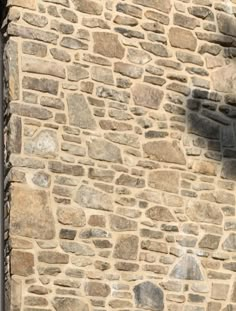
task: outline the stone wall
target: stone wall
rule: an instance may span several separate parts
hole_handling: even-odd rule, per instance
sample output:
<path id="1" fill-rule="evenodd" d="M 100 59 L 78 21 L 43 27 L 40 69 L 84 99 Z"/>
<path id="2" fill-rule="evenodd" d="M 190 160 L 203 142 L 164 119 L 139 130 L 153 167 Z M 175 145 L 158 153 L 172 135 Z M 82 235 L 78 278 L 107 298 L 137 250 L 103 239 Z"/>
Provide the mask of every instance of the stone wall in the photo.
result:
<path id="1" fill-rule="evenodd" d="M 235 198 L 236 166 L 236 87 L 235 76 L 236 37 L 235 0 L 126 0 L 8 0 L 8 18 L 5 22 L 7 40 L 5 49 L 9 96 L 9 108 L 7 149 L 10 155 L 11 169 L 10 173 L 11 299 L 12 311 L 139 311 L 143 310 L 170 311 L 236 311 L 236 237 Z"/>

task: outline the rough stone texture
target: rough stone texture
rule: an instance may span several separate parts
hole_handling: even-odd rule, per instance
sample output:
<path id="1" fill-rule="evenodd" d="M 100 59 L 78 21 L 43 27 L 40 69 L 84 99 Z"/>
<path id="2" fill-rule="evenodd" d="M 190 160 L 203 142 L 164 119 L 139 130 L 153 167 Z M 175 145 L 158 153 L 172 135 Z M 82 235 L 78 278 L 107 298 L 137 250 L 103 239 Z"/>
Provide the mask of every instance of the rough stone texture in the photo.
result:
<path id="1" fill-rule="evenodd" d="M 11 306 L 5 311 L 129 311 L 235 311 L 236 233 L 236 125 L 235 66 L 236 48 L 236 1 L 188 0 L 7 0 L 7 10 L 0 9 L 5 21 L 0 25 L 4 35 L 4 87 L 3 94 L 5 179 L 4 184 L 5 199 L 4 204 L 6 271 L 5 279 L 10 281 L 6 293 L 11 299 Z"/>
<path id="2" fill-rule="evenodd" d="M 141 307 L 145 309 L 147 309 L 147 308 L 151 310 L 161 311 L 164 309 L 163 298 L 163 293 L 161 289 L 152 283 L 148 281 L 135 286 L 134 289 L 135 299 L 137 307 Z"/>
<path id="3" fill-rule="evenodd" d="M 53 217 L 49 203 L 49 198 L 47 192 L 43 190 L 34 190 L 27 187 L 14 187 L 12 190 L 12 204 L 10 229 L 12 234 L 27 237 L 39 239 L 44 239 L 48 240 L 54 238 L 55 234 L 55 226 Z M 21 205 L 17 204 L 21 201 Z"/>

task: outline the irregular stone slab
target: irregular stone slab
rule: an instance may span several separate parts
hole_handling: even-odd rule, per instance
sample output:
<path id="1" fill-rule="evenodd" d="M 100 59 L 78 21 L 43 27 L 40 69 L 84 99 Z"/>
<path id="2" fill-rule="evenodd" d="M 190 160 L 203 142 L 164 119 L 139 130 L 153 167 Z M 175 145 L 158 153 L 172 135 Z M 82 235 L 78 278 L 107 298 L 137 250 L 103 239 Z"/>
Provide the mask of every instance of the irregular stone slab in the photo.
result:
<path id="1" fill-rule="evenodd" d="M 94 32 L 93 35 L 94 44 L 93 51 L 104 56 L 112 58 L 118 58 L 120 59 L 124 57 L 125 48 L 122 46 L 118 38 L 118 35 L 112 33 L 104 32 Z"/>
<path id="2" fill-rule="evenodd" d="M 67 164 L 57 161 L 50 161 L 48 165 L 48 167 L 50 171 L 58 174 L 63 174 L 75 176 L 83 176 L 84 174 L 84 169 L 83 167 L 79 165 Z"/>
<path id="3" fill-rule="evenodd" d="M 137 222 L 132 220 L 127 219 L 127 218 L 116 215 L 110 215 L 110 228 L 114 231 L 120 232 L 123 231 L 133 231 L 137 230 Z"/>
<path id="4" fill-rule="evenodd" d="M 128 92 L 124 91 L 119 91 L 112 89 L 101 86 L 98 86 L 96 90 L 96 95 L 99 97 L 111 99 L 117 101 L 124 103 L 129 103 L 130 94 Z"/>
<path id="5" fill-rule="evenodd" d="M 200 281 L 204 280 L 203 276 L 201 272 L 200 267 L 195 257 L 187 254 L 183 256 L 175 266 L 170 275 L 172 277 L 177 279 L 190 280 L 196 280 Z"/>
<path id="6" fill-rule="evenodd" d="M 42 92 L 49 93 L 53 95 L 57 95 L 58 89 L 58 85 L 59 87 L 58 81 L 56 81 L 44 78 L 40 78 L 24 77 L 22 83 L 23 88 L 37 91 Z"/>
<path id="7" fill-rule="evenodd" d="M 147 7 L 153 8 L 157 10 L 161 11 L 165 13 L 169 13 L 171 9 L 171 5 L 172 7 L 170 0 L 133 0 L 133 3 L 141 5 Z"/>
<path id="8" fill-rule="evenodd" d="M 166 243 L 162 242 L 158 242 L 149 240 L 146 240 L 141 242 L 141 247 L 142 249 L 151 251 L 161 253 L 167 254 L 168 252 L 168 248 Z"/>
<path id="9" fill-rule="evenodd" d="M 82 185 L 77 192 L 75 198 L 75 202 L 76 202 L 82 207 L 96 209 L 106 211 L 112 211 L 113 209 L 113 205 L 111 197 L 107 194 L 90 187 L 83 185 Z"/>
<path id="10" fill-rule="evenodd" d="M 85 79 L 89 77 L 89 75 L 88 71 L 81 66 L 79 65 L 69 65 L 67 68 L 68 76 L 68 80 L 71 81 L 77 82 L 81 80 Z"/>
<path id="11" fill-rule="evenodd" d="M 189 201 L 186 211 L 187 216 L 193 221 L 198 222 L 202 222 L 214 224 L 218 225 L 222 224 L 223 216 L 218 206 L 212 204 L 204 201 Z"/>
<path id="12" fill-rule="evenodd" d="M 139 138 L 137 135 L 125 133 L 120 134 L 120 133 L 109 132 L 104 135 L 106 139 L 110 140 L 110 141 L 124 145 L 127 145 L 135 148 L 139 148 Z"/>
<path id="13" fill-rule="evenodd" d="M 223 168 L 221 174 L 221 175 L 223 178 L 232 180 L 236 181 L 236 160 L 225 160 L 223 163 Z"/>
<path id="14" fill-rule="evenodd" d="M 127 57 L 129 61 L 135 64 L 138 64 L 143 65 L 151 61 L 152 58 L 151 57 L 148 53 L 137 49 L 129 48 Z"/>
<path id="15" fill-rule="evenodd" d="M 84 129 L 88 129 L 92 130 L 96 129 L 96 123 L 94 119 L 87 103 L 84 96 L 83 95 L 75 94 L 69 94 L 67 98 L 69 117 L 69 121 L 70 125 L 73 125 Z"/>
<path id="16" fill-rule="evenodd" d="M 9 77 L 8 78 L 8 90 L 10 97 L 11 100 L 15 100 L 19 99 L 19 76 L 18 51 L 18 43 L 14 41 L 11 39 L 9 39 L 6 45 L 6 55 L 8 64 L 7 68 Z"/>
<path id="17" fill-rule="evenodd" d="M 49 61 L 47 61 L 39 59 L 26 57 L 22 57 L 22 69 L 24 72 L 35 73 L 39 74 L 46 75 L 54 76 L 60 78 L 65 78 L 65 70 L 62 66 L 57 63 Z"/>
<path id="18" fill-rule="evenodd" d="M 12 35 L 18 37 L 29 39 L 36 40 L 44 42 L 53 44 L 57 44 L 58 36 L 59 38 L 58 34 L 51 32 L 41 30 L 41 29 L 26 27 L 11 22 L 8 27 L 8 35 Z"/>
<path id="19" fill-rule="evenodd" d="M 101 15 L 103 8 L 102 4 L 96 1 L 88 0 L 72 0 L 73 3 L 76 10 L 81 12 L 83 13 L 95 15 Z"/>
<path id="20" fill-rule="evenodd" d="M 157 87 L 153 87 L 143 84 L 138 83 L 134 85 L 131 89 L 132 94 L 135 105 L 140 106 L 158 110 L 161 103 L 164 95 L 164 94 L 162 90 L 158 89 Z"/>
<path id="21" fill-rule="evenodd" d="M 113 257 L 115 258 L 127 260 L 135 260 L 137 259 L 138 249 L 139 238 L 137 236 L 131 235 L 126 234 L 122 235 L 117 239 L 114 250 Z"/>
<path id="22" fill-rule="evenodd" d="M 145 187 L 145 180 L 141 178 L 137 178 L 129 175 L 127 174 L 121 174 L 116 180 L 116 184 L 119 185 L 121 185 L 129 187 L 141 188 Z"/>
<path id="23" fill-rule="evenodd" d="M 196 38 L 191 31 L 184 29 L 176 27 L 171 27 L 169 33 L 169 38 L 171 46 L 178 48 L 192 50 L 190 51 L 195 51 L 197 46 L 197 40 Z"/>
<path id="24" fill-rule="evenodd" d="M 133 65 L 126 63 L 120 62 L 116 62 L 114 65 L 114 71 L 121 74 L 122 75 L 129 77 L 134 79 L 141 78 L 143 72 L 143 68 Z"/>
<path id="25" fill-rule="evenodd" d="M 114 80 L 112 70 L 110 69 L 98 66 L 93 66 L 91 69 L 91 78 L 96 81 L 101 82 L 105 84 L 113 85 L 114 84 Z"/>
<path id="26" fill-rule="evenodd" d="M 57 135 L 55 131 L 47 130 L 41 130 L 35 137 L 31 138 L 28 140 L 26 140 L 25 144 L 24 149 L 27 154 L 33 154 L 47 158 L 49 158 L 56 157 L 58 153 L 59 148 L 58 143 Z"/>
<path id="27" fill-rule="evenodd" d="M 106 297 L 110 294 L 111 290 L 109 286 L 106 284 L 99 282 L 87 282 L 85 285 L 85 291 L 88 296 Z"/>
<path id="28" fill-rule="evenodd" d="M 94 250 L 89 246 L 90 245 L 75 242 L 71 241 L 61 240 L 61 241 L 60 245 L 63 250 L 68 253 L 73 253 L 77 255 L 78 256 L 94 256 L 95 254 Z"/>
<path id="29" fill-rule="evenodd" d="M 111 143 L 101 139 L 94 139 L 92 142 L 88 143 L 88 153 L 91 158 L 98 160 L 106 161 L 111 162 L 115 162 L 122 163 L 121 152 L 119 148 L 115 145 Z"/>
<path id="30" fill-rule="evenodd" d="M 200 116 L 199 117 L 199 113 L 190 113 L 188 116 L 188 132 L 200 136 L 213 139 L 218 139 L 220 134 L 220 126 L 216 122 L 212 121 L 207 118 Z"/>
<path id="31" fill-rule="evenodd" d="M 81 227 L 85 226 L 86 222 L 86 218 L 84 210 L 81 208 L 70 207 L 66 206 L 68 207 L 59 207 L 57 211 L 57 213 L 58 221 L 62 224 L 67 225 L 71 225 L 75 227 Z"/>
<path id="32" fill-rule="evenodd" d="M 179 173 L 174 171 L 164 170 L 160 171 L 156 171 L 150 172 L 148 180 L 148 185 L 152 188 L 158 189 L 164 191 L 175 193 L 178 193 L 179 189 Z"/>
<path id="33" fill-rule="evenodd" d="M 165 57 L 169 57 L 173 54 L 169 51 L 168 51 L 166 47 L 161 44 L 158 43 L 142 42 L 140 44 L 143 49 L 155 55 L 156 56 Z"/>
<path id="34" fill-rule="evenodd" d="M 199 243 L 199 247 L 202 248 L 204 248 L 214 250 L 218 248 L 220 240 L 220 236 L 218 236 L 210 234 L 206 234 L 201 240 Z"/>
<path id="35" fill-rule="evenodd" d="M 40 251 L 38 257 L 39 262 L 43 262 L 49 264 L 67 264 L 69 261 L 69 255 L 67 254 L 62 253 L 54 251 Z"/>
<path id="36" fill-rule="evenodd" d="M 12 115 L 10 119 L 9 126 L 11 130 L 8 136 L 8 150 L 12 153 L 19 153 L 21 152 L 22 140 L 22 125 L 21 118 L 15 115 Z"/>
<path id="37" fill-rule="evenodd" d="M 67 37 L 63 37 L 60 43 L 61 46 L 67 48 L 69 48 L 75 50 L 81 49 L 83 50 L 87 50 L 88 48 L 88 44 L 85 43 L 80 40 L 74 39 L 76 38 Z"/>
<path id="38" fill-rule="evenodd" d="M 13 250 L 11 254 L 11 273 L 14 275 L 18 275 L 23 276 L 25 277 L 33 274 L 34 272 L 34 257 L 32 253 L 15 250 Z"/>
<path id="39" fill-rule="evenodd" d="M 20 187 L 13 187 L 11 193 L 11 216 L 10 229 L 12 234 L 31 238 L 40 239 L 53 239 L 55 235 L 55 224 L 52 213 L 49 206 L 49 197 L 47 192 L 43 190 L 38 190 L 32 189 L 24 185 L 24 188 Z"/>
<path id="40" fill-rule="evenodd" d="M 52 303 L 56 311 L 78 311 L 76 310 L 85 311 L 89 311 L 89 309 L 88 305 L 81 300 L 80 299 L 64 297 L 55 297 Z"/>
<path id="41" fill-rule="evenodd" d="M 236 233 L 230 233 L 229 235 L 224 242 L 222 246 L 223 249 L 227 251 L 234 252 L 236 251 Z"/>
<path id="42" fill-rule="evenodd" d="M 178 164 L 186 164 L 185 156 L 184 155 L 177 142 L 178 141 L 171 141 L 173 142 L 166 141 L 160 140 L 162 141 L 154 141 L 146 143 L 143 147 L 144 152 L 146 153 L 148 158 L 161 162 L 173 163 Z"/>
<path id="43" fill-rule="evenodd" d="M 234 17 L 227 14 L 221 13 L 216 14 L 218 26 L 220 32 L 226 35 L 232 36 L 236 37 L 235 28 L 236 30 L 236 21 Z"/>
<path id="44" fill-rule="evenodd" d="M 135 286 L 133 290 L 135 295 L 135 301 L 136 307 L 142 308 L 155 311 L 160 311 L 164 310 L 164 298 L 163 291 L 159 287 L 148 281 L 146 281 Z"/>
<path id="45" fill-rule="evenodd" d="M 235 93 L 236 91 L 236 84 L 233 77 L 234 77 L 236 69 L 236 64 L 233 62 L 226 66 L 224 66 L 212 72 L 211 73 L 211 79 L 213 84 L 213 88 L 217 91 L 227 93 Z"/>
<path id="46" fill-rule="evenodd" d="M 147 217 L 153 220 L 159 221 L 170 222 L 175 221 L 175 219 L 174 217 L 168 208 L 161 206 L 154 206 L 146 211 L 146 213 L 145 213 Z"/>
<path id="47" fill-rule="evenodd" d="M 142 12 L 141 8 L 140 8 L 136 6 L 131 5 L 124 3 L 118 3 L 116 6 L 116 8 L 117 12 L 121 12 L 125 14 L 130 15 L 134 17 L 141 18 L 142 16 Z"/>

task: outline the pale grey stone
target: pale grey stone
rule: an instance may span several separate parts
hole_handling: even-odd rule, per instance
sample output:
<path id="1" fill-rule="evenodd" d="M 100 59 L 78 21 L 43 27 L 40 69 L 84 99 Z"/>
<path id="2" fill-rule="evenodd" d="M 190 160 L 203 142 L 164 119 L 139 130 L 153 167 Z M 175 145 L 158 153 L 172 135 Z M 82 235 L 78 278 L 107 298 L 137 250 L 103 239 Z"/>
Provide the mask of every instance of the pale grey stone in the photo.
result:
<path id="1" fill-rule="evenodd" d="M 113 209 L 113 203 L 111 197 L 107 193 L 99 191 L 91 187 L 85 185 L 81 185 L 77 192 L 74 199 L 76 203 L 77 203 L 82 207 L 100 210 L 107 211 L 112 211 Z"/>
<path id="2" fill-rule="evenodd" d="M 172 271 L 170 275 L 172 277 L 177 279 L 188 280 L 194 280 L 203 281 L 203 276 L 199 265 L 196 259 L 193 255 L 184 255 L 175 266 Z"/>
<path id="3" fill-rule="evenodd" d="M 77 94 L 69 94 L 67 98 L 69 117 L 69 124 L 75 126 L 86 129 L 88 129 L 92 130 L 96 129 L 96 123 L 93 117 L 85 98 L 81 93 L 81 95 Z"/>
<path id="4" fill-rule="evenodd" d="M 105 84 L 113 85 L 114 84 L 114 80 L 112 70 L 110 69 L 98 66 L 93 66 L 91 69 L 91 78 L 96 81 L 101 82 Z"/>
<path id="5" fill-rule="evenodd" d="M 78 309 L 81 311 L 89 311 L 89 306 L 80 299 L 73 298 L 67 297 L 55 297 L 52 303 L 56 311 L 77 311 Z"/>
<path id="6" fill-rule="evenodd" d="M 162 170 L 158 171 L 154 171 L 149 174 L 148 183 L 148 185 L 152 188 L 158 189 L 164 191 L 175 193 L 178 193 L 179 189 L 179 173 L 175 171 L 165 170 Z"/>
<path id="7" fill-rule="evenodd" d="M 136 83 L 131 89 L 131 90 L 133 97 L 134 102 L 136 105 L 145 107 L 153 109 L 158 109 L 162 101 L 164 94 L 164 92 L 156 87 L 152 87 L 144 84 Z"/>
<path id="8" fill-rule="evenodd" d="M 41 130 L 35 137 L 31 138 L 25 142 L 24 149 L 27 154 L 33 154 L 48 158 L 56 157 L 58 152 L 58 141 L 56 132 L 51 130 Z"/>
<path id="9" fill-rule="evenodd" d="M 235 252 L 236 250 L 236 233 L 230 233 L 229 235 L 224 242 L 222 246 L 224 250 L 232 252 Z"/>
<path id="10" fill-rule="evenodd" d="M 115 162 L 122 163 L 121 152 L 119 148 L 116 145 L 104 140 L 100 139 L 93 139 L 93 141 L 89 143 L 88 144 L 88 153 L 91 158 L 98 160 L 111 162 Z"/>
<path id="11" fill-rule="evenodd" d="M 202 222 L 214 224 L 218 225 L 222 224 L 223 216 L 218 206 L 215 205 L 204 201 L 195 201 L 191 200 L 193 201 L 189 201 L 186 211 L 187 216 L 193 221 L 198 222 Z"/>
<path id="12" fill-rule="evenodd" d="M 143 65 L 151 61 L 152 58 L 151 57 L 148 53 L 137 49 L 129 48 L 127 57 L 129 61 L 135 64 L 138 64 Z"/>

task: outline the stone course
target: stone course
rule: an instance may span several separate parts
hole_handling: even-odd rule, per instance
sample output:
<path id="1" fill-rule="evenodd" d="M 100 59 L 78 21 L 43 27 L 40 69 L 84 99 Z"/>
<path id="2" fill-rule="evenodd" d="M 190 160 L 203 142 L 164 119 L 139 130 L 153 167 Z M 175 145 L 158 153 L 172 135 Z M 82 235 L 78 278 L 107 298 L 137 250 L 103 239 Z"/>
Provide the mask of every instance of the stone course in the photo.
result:
<path id="1" fill-rule="evenodd" d="M 236 85 L 235 81 L 236 31 L 236 0 L 8 0 L 8 12 L 4 24 L 6 35 L 4 60 L 5 72 L 6 131 L 7 183 L 9 190 L 9 210 L 11 307 L 13 311 L 236 311 L 236 201 L 235 197 L 236 177 Z"/>

